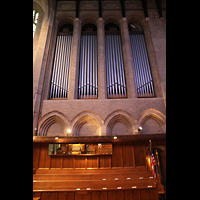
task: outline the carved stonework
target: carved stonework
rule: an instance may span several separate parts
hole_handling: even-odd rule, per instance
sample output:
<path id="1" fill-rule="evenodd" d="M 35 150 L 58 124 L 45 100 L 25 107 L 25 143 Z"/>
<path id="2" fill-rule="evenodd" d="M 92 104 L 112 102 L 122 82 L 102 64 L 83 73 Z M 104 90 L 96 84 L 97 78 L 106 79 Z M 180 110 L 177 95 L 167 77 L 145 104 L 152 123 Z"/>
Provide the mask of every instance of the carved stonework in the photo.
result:
<path id="1" fill-rule="evenodd" d="M 76 8 L 76 2 L 74 1 L 70 1 L 66 2 L 58 2 L 57 9 L 58 10 L 75 10 Z"/>
<path id="2" fill-rule="evenodd" d="M 150 19 L 152 19 L 153 25 L 156 26 L 158 25 L 159 15 L 158 11 L 156 10 L 148 10 L 148 14 Z"/>
<path id="3" fill-rule="evenodd" d="M 157 9 L 156 3 L 155 0 L 148 0 L 147 3 L 147 9 Z"/>
<path id="4" fill-rule="evenodd" d="M 110 2 L 102 2 L 102 8 L 106 10 L 111 9 L 112 10 L 117 9 L 121 9 L 120 1 L 112 1 Z"/>
<path id="5" fill-rule="evenodd" d="M 80 1 L 80 10 L 91 10 L 98 9 L 98 1 Z"/>
<path id="6" fill-rule="evenodd" d="M 126 10 L 131 9 L 135 9 L 135 10 L 139 9 L 143 9 L 142 5 L 142 1 L 138 0 L 133 0 L 135 1 L 125 1 L 125 9 L 128 9 Z"/>

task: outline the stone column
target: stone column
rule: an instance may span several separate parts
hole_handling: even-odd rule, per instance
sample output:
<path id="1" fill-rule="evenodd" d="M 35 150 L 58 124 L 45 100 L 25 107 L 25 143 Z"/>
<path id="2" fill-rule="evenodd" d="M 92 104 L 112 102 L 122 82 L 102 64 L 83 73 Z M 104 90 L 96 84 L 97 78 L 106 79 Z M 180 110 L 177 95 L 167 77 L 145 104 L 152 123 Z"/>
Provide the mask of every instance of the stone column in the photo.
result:
<path id="1" fill-rule="evenodd" d="M 97 30 L 97 34 L 98 44 L 97 42 L 98 48 L 98 98 L 101 99 L 106 99 L 107 97 L 106 76 L 106 70 L 105 53 L 105 39 L 104 24 L 104 20 L 101 18 L 98 19 Z"/>
<path id="2" fill-rule="evenodd" d="M 37 126 L 38 119 L 40 115 L 40 110 L 42 98 L 43 88 L 43 84 L 45 76 L 46 65 L 47 61 L 49 47 L 52 28 L 55 11 L 53 9 L 49 16 L 48 13 L 44 13 L 44 16 L 41 29 L 37 48 L 37 52 L 34 63 L 33 68 L 33 135 L 37 134 L 36 133 L 35 128 L 36 130 Z"/>
<path id="3" fill-rule="evenodd" d="M 69 94 L 68 98 L 69 100 L 73 100 L 78 98 L 78 82 L 79 64 L 80 46 L 81 28 L 81 20 L 80 22 L 79 18 L 75 18 L 73 34 L 73 40 L 71 53 L 70 66 L 69 86 Z"/>
<path id="4" fill-rule="evenodd" d="M 128 98 L 135 98 L 136 96 L 135 80 L 134 76 L 133 65 L 132 53 L 131 50 L 130 39 L 128 27 L 127 20 L 126 18 L 122 18 L 122 20 L 120 20 L 121 38 L 122 42 L 123 55 L 125 70 L 126 81 L 127 91 Z"/>

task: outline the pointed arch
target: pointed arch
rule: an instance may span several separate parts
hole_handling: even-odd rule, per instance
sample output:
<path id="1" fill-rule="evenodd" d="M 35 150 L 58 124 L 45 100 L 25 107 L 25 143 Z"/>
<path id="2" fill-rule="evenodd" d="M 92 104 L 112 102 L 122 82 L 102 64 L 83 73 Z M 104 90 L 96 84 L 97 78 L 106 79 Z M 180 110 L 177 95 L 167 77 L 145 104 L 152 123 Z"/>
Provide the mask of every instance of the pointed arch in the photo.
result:
<path id="1" fill-rule="evenodd" d="M 99 115 L 98 115 L 94 112 L 87 110 L 81 112 L 74 117 L 71 122 L 72 132 L 73 135 L 78 136 L 80 132 L 80 130 L 84 124 L 88 123 L 92 125 L 95 129 L 96 131 L 96 135 L 100 135 L 101 131 L 101 126 L 103 125 L 103 121 Z"/>
<path id="2" fill-rule="evenodd" d="M 51 111 L 53 112 L 50 112 L 46 114 L 39 120 L 38 131 L 38 135 L 41 136 L 46 136 L 49 128 L 51 128 L 49 127 L 55 123 L 58 123 L 61 127 L 62 128 L 64 133 L 66 132 L 67 128 L 69 125 L 69 121 L 65 115 L 60 112 L 56 111 Z"/>
<path id="3" fill-rule="evenodd" d="M 119 122 L 123 124 L 127 128 L 128 132 L 128 134 L 134 134 L 135 129 L 134 126 L 136 122 L 133 116 L 127 112 L 122 110 L 117 110 L 109 114 L 106 118 L 104 124 L 105 122 L 107 135 L 112 135 L 112 131 L 114 126 Z"/>
<path id="4" fill-rule="evenodd" d="M 155 109 L 150 108 L 152 109 L 148 109 L 141 113 L 139 117 L 138 118 L 137 123 L 138 121 L 139 126 L 143 126 L 148 119 L 152 119 L 158 123 L 162 129 L 162 132 L 165 132 L 166 130 L 166 116 L 162 113 L 159 111 Z"/>

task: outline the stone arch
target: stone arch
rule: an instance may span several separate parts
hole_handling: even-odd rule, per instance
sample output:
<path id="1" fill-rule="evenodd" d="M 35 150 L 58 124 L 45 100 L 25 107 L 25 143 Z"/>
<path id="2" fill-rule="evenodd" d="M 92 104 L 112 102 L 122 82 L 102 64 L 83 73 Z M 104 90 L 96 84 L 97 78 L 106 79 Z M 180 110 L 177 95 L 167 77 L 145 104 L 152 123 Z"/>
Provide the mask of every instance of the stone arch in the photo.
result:
<path id="1" fill-rule="evenodd" d="M 93 24 L 97 27 L 98 18 L 99 17 L 94 14 L 84 14 L 80 16 L 81 22 L 81 30 L 83 26 L 87 24 Z"/>
<path id="2" fill-rule="evenodd" d="M 122 110 L 117 110 L 113 112 L 108 115 L 105 120 L 106 129 L 107 135 L 111 135 L 113 134 L 112 132 L 113 128 L 117 123 L 121 123 L 125 126 L 127 130 L 127 134 L 134 134 L 135 130 L 134 126 L 135 124 L 135 120 L 133 116 L 127 112 Z"/>
<path id="3" fill-rule="evenodd" d="M 101 134 L 101 126 L 103 125 L 103 121 L 100 116 L 95 113 L 91 111 L 86 110 L 78 114 L 72 119 L 71 124 L 72 129 L 72 133 L 74 136 L 78 136 L 82 127 L 87 123 L 88 123 L 94 127 L 95 131 L 95 135 L 97 135 L 97 136 Z"/>
<path id="4" fill-rule="evenodd" d="M 55 21 L 57 25 L 57 30 L 59 30 L 61 26 L 63 26 L 65 24 L 70 24 L 74 25 L 74 21 L 75 19 L 73 15 L 68 13 L 64 13 L 57 15 L 55 19 Z"/>
<path id="5" fill-rule="evenodd" d="M 162 133 L 166 132 L 166 118 L 164 114 L 157 110 L 153 109 L 148 109 L 146 110 L 140 114 L 140 117 L 139 115 L 137 122 L 138 120 L 138 125 L 142 127 L 143 127 L 146 122 L 150 119 L 155 121 L 160 127 L 161 128 L 160 132 Z"/>
<path id="6" fill-rule="evenodd" d="M 47 133 L 49 129 L 52 125 L 56 123 L 60 125 L 60 126 L 63 130 L 64 134 L 66 133 L 67 129 L 68 126 L 69 128 L 69 121 L 64 114 L 61 113 L 57 111 L 54 111 L 50 112 L 46 114 L 39 120 L 38 127 L 38 135 L 41 136 L 47 136 Z"/>
<path id="7" fill-rule="evenodd" d="M 116 24 L 120 29 L 120 21 L 122 18 L 122 17 L 121 13 L 118 13 L 110 11 L 104 14 L 103 15 L 104 22 L 104 26 L 107 24 L 111 23 Z"/>
<path id="8" fill-rule="evenodd" d="M 143 31 L 144 29 L 144 21 L 145 19 L 143 15 L 139 14 L 133 14 L 131 13 L 127 15 L 127 23 L 130 24 L 131 23 L 139 25 L 142 29 Z"/>

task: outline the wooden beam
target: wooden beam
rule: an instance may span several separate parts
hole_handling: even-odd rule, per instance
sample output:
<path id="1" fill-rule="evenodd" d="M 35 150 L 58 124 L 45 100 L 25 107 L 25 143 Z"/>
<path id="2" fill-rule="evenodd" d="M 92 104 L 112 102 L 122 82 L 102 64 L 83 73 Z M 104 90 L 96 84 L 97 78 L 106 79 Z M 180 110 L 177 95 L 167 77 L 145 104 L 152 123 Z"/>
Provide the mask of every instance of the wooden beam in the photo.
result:
<path id="1" fill-rule="evenodd" d="M 142 144 L 149 145 L 149 140 L 152 140 L 152 145 L 156 145 L 160 144 L 161 145 L 165 145 L 166 143 L 166 133 L 158 133 L 154 134 L 147 134 L 127 135 L 118 135 L 116 140 L 115 138 L 114 140 L 113 136 L 89 136 L 91 137 L 85 136 L 59 136 L 59 140 L 58 138 L 56 141 L 55 136 L 33 136 L 33 143 L 48 143 L 46 144 L 53 143 L 99 143 L 104 142 L 108 143 L 117 144 Z"/>

